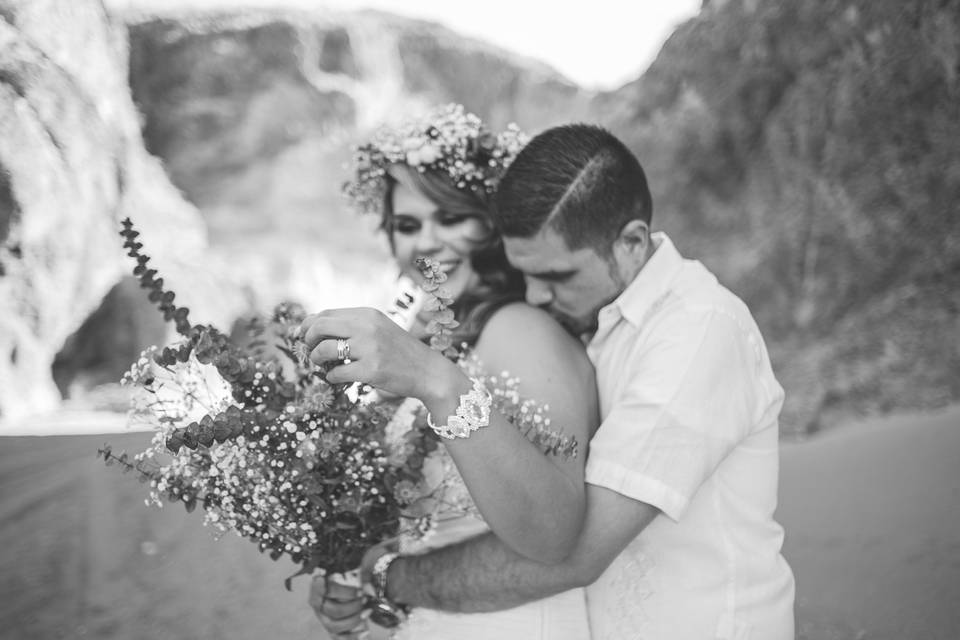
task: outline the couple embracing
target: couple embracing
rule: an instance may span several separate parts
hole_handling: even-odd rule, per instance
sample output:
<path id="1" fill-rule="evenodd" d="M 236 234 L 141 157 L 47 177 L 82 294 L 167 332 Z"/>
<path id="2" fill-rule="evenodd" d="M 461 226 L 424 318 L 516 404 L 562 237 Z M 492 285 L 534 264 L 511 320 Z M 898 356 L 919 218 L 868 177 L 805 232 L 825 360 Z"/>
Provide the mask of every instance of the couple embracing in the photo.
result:
<path id="1" fill-rule="evenodd" d="M 303 328 L 313 361 L 330 365 L 330 382 L 359 382 L 414 400 L 443 443 L 424 464 L 424 473 L 463 490 L 449 509 L 467 517 L 440 518 L 431 537 L 374 546 L 363 560 L 364 589 L 376 596 L 376 620 L 401 619 L 393 637 L 413 639 L 674 639 L 785 640 L 794 638 L 792 573 L 781 554 L 784 531 L 774 519 L 778 474 L 778 416 L 784 393 L 774 376 L 763 339 L 747 307 L 698 262 L 684 258 L 665 234 L 651 231 L 652 204 L 644 172 L 635 156 L 612 134 L 596 126 L 577 124 L 548 129 L 527 142 L 513 129 L 494 137 L 460 107 L 450 106 L 423 120 L 378 134 L 362 151 L 347 191 L 361 209 L 378 212 L 399 269 L 422 283 L 417 257 L 439 262 L 458 324 L 454 336 L 472 355 L 456 363 L 425 344 L 427 313 L 406 327 L 371 309 L 329 309 L 308 318 Z M 547 455 L 491 406 L 479 371 L 510 373 L 523 396 L 537 401 L 554 428 L 580 443 L 574 456 Z M 369 635 L 369 600 L 353 588 L 319 577 L 311 585 L 310 604 L 332 637 L 353 638 Z"/>

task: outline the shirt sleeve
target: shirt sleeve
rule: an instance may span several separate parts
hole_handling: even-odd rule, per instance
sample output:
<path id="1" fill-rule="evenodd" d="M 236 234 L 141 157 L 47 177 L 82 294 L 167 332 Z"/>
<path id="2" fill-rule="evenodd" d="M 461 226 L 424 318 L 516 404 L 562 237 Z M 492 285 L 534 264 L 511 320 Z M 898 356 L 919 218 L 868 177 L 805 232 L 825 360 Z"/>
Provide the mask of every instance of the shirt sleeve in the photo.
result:
<path id="1" fill-rule="evenodd" d="M 667 313 L 635 347 L 622 374 L 628 377 L 591 442 L 585 480 L 656 507 L 677 522 L 699 488 L 721 462 L 751 430 L 756 399 L 756 353 L 734 317 L 715 311 Z"/>

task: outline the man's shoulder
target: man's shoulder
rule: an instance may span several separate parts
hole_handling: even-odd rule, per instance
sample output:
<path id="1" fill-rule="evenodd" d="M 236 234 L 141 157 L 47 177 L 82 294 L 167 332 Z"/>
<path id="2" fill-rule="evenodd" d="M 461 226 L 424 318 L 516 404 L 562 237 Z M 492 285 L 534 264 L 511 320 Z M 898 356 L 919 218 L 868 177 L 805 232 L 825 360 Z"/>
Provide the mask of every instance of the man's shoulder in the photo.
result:
<path id="1" fill-rule="evenodd" d="M 739 297 L 719 282 L 717 278 L 697 261 L 687 261 L 684 267 L 666 291 L 647 310 L 642 318 L 637 318 L 631 338 L 633 349 L 645 350 L 656 344 L 667 343 L 697 343 L 707 335 L 712 340 L 757 341 L 760 337 L 759 328 L 748 307 Z"/>
<path id="2" fill-rule="evenodd" d="M 717 314 L 743 320 L 752 317 L 746 303 L 737 295 L 723 284 L 706 266 L 695 260 L 685 260 L 683 267 L 672 285 L 661 309 L 666 314 L 692 314 L 696 315 Z"/>

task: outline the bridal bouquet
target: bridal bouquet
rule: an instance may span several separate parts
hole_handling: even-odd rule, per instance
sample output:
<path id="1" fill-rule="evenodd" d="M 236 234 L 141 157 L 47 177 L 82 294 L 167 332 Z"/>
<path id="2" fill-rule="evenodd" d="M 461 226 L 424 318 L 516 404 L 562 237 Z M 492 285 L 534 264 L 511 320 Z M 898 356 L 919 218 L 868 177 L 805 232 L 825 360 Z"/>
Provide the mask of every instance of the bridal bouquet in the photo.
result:
<path id="1" fill-rule="evenodd" d="M 176 306 L 175 299 L 144 254 L 130 219 L 123 221 L 124 246 L 137 264 L 132 271 L 166 320 L 174 322 L 180 338 L 175 344 L 147 349 L 124 376 L 122 383 L 136 389 L 131 418 L 148 424 L 155 432 L 149 448 L 132 456 L 106 445 L 98 451 L 108 465 L 117 464 L 150 485 L 148 506 L 180 501 L 188 511 L 203 507 L 205 523 L 221 534 L 232 532 L 249 539 L 275 560 L 286 556 L 302 567 L 295 576 L 314 572 L 343 573 L 356 569 L 368 547 L 398 536 L 416 540 L 430 533 L 440 510 L 449 504 L 446 482 L 430 484 L 424 476 L 424 461 L 440 444 L 418 403 L 379 394 L 361 385 L 330 385 L 324 378 L 325 370 L 310 363 L 298 330 L 305 314 L 298 305 L 278 305 L 269 322 L 252 327 L 256 339 L 241 348 L 212 326 L 190 324 L 188 308 Z M 424 307 L 435 314 L 428 326 L 432 347 L 454 359 L 474 377 L 482 377 L 492 396 L 493 407 L 547 455 L 577 456 L 577 440 L 552 429 L 544 407 L 518 394 L 518 381 L 505 374 L 485 377 L 476 358 L 453 347 L 451 330 L 456 328 L 449 295 L 440 284 L 447 278 L 436 263 L 423 259 L 420 265 L 429 297 Z"/>
<path id="2" fill-rule="evenodd" d="M 388 448 L 385 431 L 400 400 L 382 397 L 361 386 L 332 386 L 324 380 L 324 370 L 310 364 L 297 332 L 305 312 L 296 305 L 280 305 L 269 323 L 255 327 L 256 340 L 241 348 L 212 326 L 190 324 L 186 307 L 176 307 L 174 292 L 164 289 L 163 280 L 150 265 L 129 219 L 123 221 L 124 246 L 137 263 L 133 273 L 167 320 L 174 322 L 181 339 L 175 344 L 147 349 L 124 377 L 123 383 L 136 389 L 132 419 L 148 422 L 156 431 L 150 447 L 136 455 L 116 454 L 108 444 L 98 452 L 106 462 L 136 473 L 151 486 L 148 503 L 180 502 L 190 511 L 201 505 L 207 525 L 246 537 L 274 559 L 287 556 L 302 567 L 297 576 L 317 569 L 338 574 L 357 568 L 365 550 L 376 543 L 423 526 L 430 513 L 414 518 L 404 514 L 405 507 L 424 497 L 421 489 L 423 459 L 438 446 L 437 439 L 429 429 L 410 429 Z"/>

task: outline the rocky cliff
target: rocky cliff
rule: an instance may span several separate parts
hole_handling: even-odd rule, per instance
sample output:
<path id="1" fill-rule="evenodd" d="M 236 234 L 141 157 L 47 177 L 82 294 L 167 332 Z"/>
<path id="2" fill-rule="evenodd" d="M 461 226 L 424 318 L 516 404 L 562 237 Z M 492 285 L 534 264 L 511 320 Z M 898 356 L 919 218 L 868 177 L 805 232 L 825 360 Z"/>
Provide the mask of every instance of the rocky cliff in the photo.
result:
<path id="1" fill-rule="evenodd" d="M 128 214 L 152 226 L 144 239 L 149 251 L 172 257 L 203 254 L 199 276 L 224 278 L 243 288 L 246 304 L 260 309 L 281 298 L 296 298 L 310 305 L 375 302 L 372 290 L 387 288 L 387 258 L 371 224 L 345 211 L 338 192 L 350 146 L 374 126 L 437 102 L 460 101 L 498 127 L 512 120 L 533 132 L 559 122 L 584 119 L 608 125 L 634 149 L 649 173 L 655 201 L 655 226 L 668 230 L 686 254 L 699 257 L 751 305 L 766 335 L 788 396 L 783 425 L 788 432 L 810 432 L 851 414 L 936 406 L 960 399 L 960 145 L 960 5 L 951 1 L 840 0 L 798 4 L 785 0 L 713 0 L 674 33 L 646 74 L 619 90 L 597 95 L 581 90 L 550 69 L 433 25 L 375 13 L 271 11 L 124 15 L 108 19 L 96 3 L 0 0 L 0 254 L 2 298 L 0 356 L 0 407 L 44 406 L 56 397 L 48 375 L 54 353 L 67 350 L 66 363 L 110 339 L 110 320 L 129 306 L 120 287 L 77 333 L 125 267 L 111 231 L 116 219 Z M 228 316 L 242 305 L 216 303 L 200 281 L 177 289 Z M 182 200 L 141 145 L 140 130 L 148 150 L 161 159 Z M 124 65 L 124 26 L 129 28 L 129 70 Z M 209 229 L 210 246 L 204 250 L 204 234 L 195 204 Z M 131 106 L 127 77 L 140 116 Z"/>
<path id="2" fill-rule="evenodd" d="M 655 198 L 655 225 L 672 233 L 685 253 L 699 257 L 750 304 L 771 344 L 777 369 L 789 393 L 783 421 L 788 432 L 811 432 L 849 414 L 941 405 L 960 398 L 959 276 L 960 120 L 959 97 L 960 13 L 957 2 L 842 0 L 825 3 L 794 3 L 787 0 L 714 0 L 674 33 L 646 74 L 619 90 L 590 96 L 548 70 L 431 25 L 375 14 L 290 13 L 214 14 L 131 20 L 131 85 L 143 113 L 148 146 L 165 160 L 176 183 L 204 210 L 215 237 L 234 244 L 252 229 L 282 238 L 292 227 L 339 260 L 364 242 L 354 219 L 343 213 L 335 194 L 346 146 L 370 126 L 427 103 L 457 99 L 498 125 L 513 119 L 533 132 L 563 120 L 589 119 L 609 126 L 629 144 L 648 169 Z"/>
<path id="3" fill-rule="evenodd" d="M 627 140 L 650 172 L 658 224 L 676 234 L 680 248 L 701 258 L 752 306 L 774 348 L 775 364 L 789 393 L 785 419 L 792 429 L 813 430 L 848 414 L 936 406 L 960 399 L 960 68 L 960 2 L 848 0 L 812 3 L 777 0 L 708 2 L 700 16 L 677 29 L 644 76 L 620 90 L 596 98 L 593 114 Z"/>
<path id="4" fill-rule="evenodd" d="M 10 420 L 57 407 L 61 398 L 51 373 L 57 354 L 131 267 L 120 248 L 118 220 L 130 215 L 151 239 L 151 250 L 175 280 L 182 277 L 187 261 L 198 260 L 206 241 L 205 227 L 195 208 L 183 199 L 166 177 L 159 162 L 145 152 L 139 129 L 139 120 L 128 90 L 124 30 L 115 28 L 99 3 L 89 0 L 0 0 L 0 420 Z M 102 345 L 109 356 L 110 342 Z"/>
<path id="5" fill-rule="evenodd" d="M 499 128 L 511 120 L 526 126 L 546 126 L 584 113 L 591 96 L 543 65 L 459 36 L 440 26 L 373 12 L 345 13 L 330 11 L 262 11 L 198 13 L 170 16 L 130 15 L 131 67 L 130 82 L 135 99 L 144 117 L 144 133 L 148 149 L 163 158 L 174 182 L 201 208 L 210 225 L 213 242 L 242 245 L 251 232 L 276 238 L 279 243 L 306 242 L 343 260 L 352 260 L 358 247 L 379 247 L 381 242 L 344 207 L 339 193 L 351 147 L 375 126 L 399 119 L 418 109 L 450 101 L 461 102 Z"/>
<path id="6" fill-rule="evenodd" d="M 545 66 L 458 36 L 440 27 L 376 13 L 290 12 L 210 13 L 160 17 L 108 15 L 96 0 L 0 0 L 0 345 L 0 419 L 9 420 L 54 408 L 63 396 L 115 380 L 141 347 L 165 340 L 165 331 L 136 287 L 122 277 L 130 268 L 115 231 L 120 218 L 133 217 L 146 249 L 197 321 L 213 321 L 225 329 L 243 312 L 261 310 L 282 299 L 298 299 L 313 307 L 343 304 L 383 304 L 391 286 L 387 255 L 370 221 L 345 212 L 339 192 L 351 145 L 372 127 L 435 103 L 453 100 L 469 103 L 500 127 L 510 118 L 549 124 L 586 107 L 589 96 Z"/>

